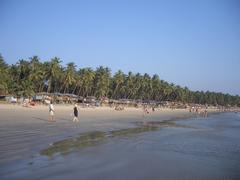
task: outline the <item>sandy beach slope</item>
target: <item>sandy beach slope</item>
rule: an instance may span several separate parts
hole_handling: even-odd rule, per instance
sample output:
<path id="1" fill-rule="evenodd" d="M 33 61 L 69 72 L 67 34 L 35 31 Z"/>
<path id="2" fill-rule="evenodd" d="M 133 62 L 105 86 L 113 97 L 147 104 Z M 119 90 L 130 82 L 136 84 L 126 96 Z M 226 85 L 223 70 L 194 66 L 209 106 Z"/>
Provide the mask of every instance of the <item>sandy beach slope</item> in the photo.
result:
<path id="1" fill-rule="evenodd" d="M 76 123 L 72 122 L 73 116 L 73 105 L 55 105 L 55 116 L 56 122 L 48 122 L 49 115 L 48 106 L 39 105 L 31 108 L 23 107 L 19 105 L 14 105 L 0 104 L 0 164 L 10 163 L 17 160 L 29 157 L 31 155 L 38 153 L 42 149 L 46 148 L 50 144 L 60 140 L 79 135 L 79 134 L 94 131 L 104 131 L 104 132 L 117 130 L 127 128 L 136 127 L 136 123 L 138 122 L 159 121 L 175 119 L 181 119 L 196 116 L 194 113 L 190 113 L 185 109 L 172 110 L 170 109 L 158 109 L 154 112 L 150 111 L 150 113 L 144 116 L 142 108 L 127 108 L 123 111 L 117 111 L 109 107 L 85 108 L 80 108 L 79 116 L 80 122 Z"/>
<path id="2" fill-rule="evenodd" d="M 39 106 L 28 108 L 17 105 L 5 105 L 1 104 L 0 110 L 0 179 L 98 179 L 160 179 L 203 179 L 236 179 L 240 176 L 239 171 L 239 154 L 240 150 L 239 141 L 239 113 L 212 114 L 208 118 L 200 117 L 195 113 L 191 113 L 186 109 L 160 109 L 143 116 L 143 109 L 127 108 L 123 111 L 116 111 L 112 108 L 107 107 L 91 108 L 80 108 L 80 123 L 72 122 L 73 105 L 55 105 L 56 117 L 56 122 L 48 122 L 48 106 Z M 216 110 L 208 109 L 211 114 Z"/>

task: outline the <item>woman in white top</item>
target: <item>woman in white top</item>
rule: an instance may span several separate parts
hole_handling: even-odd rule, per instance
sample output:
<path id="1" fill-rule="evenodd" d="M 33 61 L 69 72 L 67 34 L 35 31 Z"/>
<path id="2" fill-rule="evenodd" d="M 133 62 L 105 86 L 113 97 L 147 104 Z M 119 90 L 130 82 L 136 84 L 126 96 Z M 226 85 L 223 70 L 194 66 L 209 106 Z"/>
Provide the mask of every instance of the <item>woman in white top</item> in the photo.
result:
<path id="1" fill-rule="evenodd" d="M 50 116 L 49 117 L 49 121 L 54 121 L 54 111 L 55 113 L 54 108 L 52 102 L 52 100 L 49 105 L 49 112 Z"/>

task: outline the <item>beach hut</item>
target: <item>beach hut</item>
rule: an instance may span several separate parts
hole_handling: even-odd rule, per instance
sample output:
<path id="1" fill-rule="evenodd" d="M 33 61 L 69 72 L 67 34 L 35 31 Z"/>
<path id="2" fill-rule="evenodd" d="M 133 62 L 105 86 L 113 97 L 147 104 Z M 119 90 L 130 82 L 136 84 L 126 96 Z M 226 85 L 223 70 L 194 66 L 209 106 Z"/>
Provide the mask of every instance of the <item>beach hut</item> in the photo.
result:
<path id="1" fill-rule="evenodd" d="M 37 92 L 35 96 L 33 96 L 33 101 L 38 101 L 44 103 L 49 104 L 51 99 L 51 94 L 46 92 L 39 92 L 38 94 Z"/>
<path id="2" fill-rule="evenodd" d="M 92 96 L 89 96 L 85 98 L 85 102 L 88 103 L 95 103 L 96 101 L 96 97 Z"/>
<path id="3" fill-rule="evenodd" d="M 5 97 L 6 101 L 10 103 L 14 103 L 13 104 L 17 103 L 17 98 L 11 95 L 9 95 Z"/>
<path id="4" fill-rule="evenodd" d="M 118 99 L 119 103 L 123 104 L 127 104 L 126 105 L 130 103 L 130 100 L 128 99 L 119 99 L 119 101 Z"/>
<path id="5" fill-rule="evenodd" d="M 88 97 L 84 98 L 84 105 L 89 106 L 96 106 L 97 98 L 93 96 L 86 96 Z"/>
<path id="6" fill-rule="evenodd" d="M 64 103 L 74 103 L 78 102 L 78 96 L 74 94 L 65 93 L 67 94 L 62 94 L 62 96 L 61 96 L 63 100 Z"/>
<path id="7" fill-rule="evenodd" d="M 77 99 L 78 104 L 79 103 L 83 103 L 84 102 L 84 98 L 82 96 L 78 96 Z"/>

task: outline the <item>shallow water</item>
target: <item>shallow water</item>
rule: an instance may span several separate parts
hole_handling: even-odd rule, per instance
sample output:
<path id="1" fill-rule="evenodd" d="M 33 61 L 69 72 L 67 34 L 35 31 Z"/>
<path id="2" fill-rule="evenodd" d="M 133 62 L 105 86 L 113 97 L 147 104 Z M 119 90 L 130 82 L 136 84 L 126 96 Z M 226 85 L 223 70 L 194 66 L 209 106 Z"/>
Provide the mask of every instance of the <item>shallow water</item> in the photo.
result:
<path id="1" fill-rule="evenodd" d="M 21 147 L 23 152 L 25 150 L 32 153 L 30 156 L 9 160 L 9 155 L 7 161 L 1 156 L 0 165 L 1 165 L 0 174 L 1 179 L 96 179 L 198 179 L 240 179 L 240 114 L 230 113 L 209 116 L 208 118 L 197 118 L 173 121 L 168 121 L 158 122 L 152 121 L 138 122 L 133 126 L 123 129 L 108 131 L 95 131 L 83 133 L 65 139 L 59 140 L 47 146 L 43 145 L 29 151 L 27 147 Z M 27 131 L 24 140 L 31 140 L 31 136 L 34 135 L 33 131 Z M 12 135 L 15 135 L 20 132 L 15 131 Z M 7 148 L 10 152 L 11 143 Z M 0 150 L 4 153 L 6 147 Z M 21 139 L 15 139 L 15 141 L 21 141 Z M 16 156 L 19 154 L 11 152 Z"/>

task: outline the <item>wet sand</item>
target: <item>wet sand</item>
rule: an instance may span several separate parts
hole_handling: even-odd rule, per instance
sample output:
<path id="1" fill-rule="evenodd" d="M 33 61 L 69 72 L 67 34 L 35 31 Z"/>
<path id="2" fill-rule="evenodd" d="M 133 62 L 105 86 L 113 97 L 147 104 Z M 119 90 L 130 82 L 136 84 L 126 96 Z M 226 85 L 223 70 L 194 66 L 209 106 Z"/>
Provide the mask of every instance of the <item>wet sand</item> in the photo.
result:
<path id="1" fill-rule="evenodd" d="M 48 106 L 40 106 L 29 108 L 16 105 L 12 105 L 0 104 L 0 136 L 1 140 L 0 145 L 0 165 L 26 157 L 26 158 L 44 148 L 52 143 L 69 137 L 73 137 L 79 134 L 95 131 L 103 131 L 105 132 L 127 128 L 136 127 L 135 122 L 140 122 L 146 120 L 163 120 L 177 118 L 183 118 L 195 115 L 187 113 L 187 110 L 175 110 L 173 111 L 168 109 L 158 110 L 150 114 L 143 117 L 142 109 L 128 108 L 123 111 L 116 111 L 112 108 L 105 107 L 101 108 L 80 108 L 79 117 L 80 123 L 72 123 L 73 106 L 69 105 L 61 105 L 55 106 L 55 118 L 56 122 L 49 122 L 49 117 Z"/>
<path id="2" fill-rule="evenodd" d="M 233 167 L 239 168 L 239 164 L 234 160 L 239 160 L 236 154 L 240 152 L 240 148 L 236 141 L 239 140 L 239 130 L 229 134 L 222 134 L 221 128 L 225 129 L 229 128 L 223 119 L 221 127 L 217 126 L 216 131 L 211 125 L 211 123 L 220 123 L 216 120 L 206 121 L 218 115 L 205 119 L 202 118 L 186 119 L 196 114 L 189 113 L 187 110 L 178 110 L 160 109 L 144 117 L 141 109 L 130 108 L 123 111 L 116 111 L 110 108 L 80 109 L 80 123 L 72 123 L 72 106 L 55 106 L 56 112 L 56 122 L 52 123 L 48 122 L 48 107 L 42 106 L 32 108 L 28 108 L 10 105 L 0 105 L 0 136 L 1 140 L 0 145 L 0 175 L 1 179 L 21 179 L 25 178 L 36 179 L 133 179 L 159 179 L 158 177 L 165 179 L 174 179 L 181 177 L 180 179 L 191 179 L 195 177 L 202 179 L 218 179 L 226 176 L 234 178 L 238 175 Z M 226 163 L 225 167 L 231 170 L 219 171 L 218 163 Z M 214 150 L 219 152 L 222 148 L 228 149 L 220 152 L 220 158 L 215 158 Z M 226 148 L 225 146 L 229 140 L 231 140 L 230 147 Z M 211 147 L 212 143 L 221 144 Z M 220 159 L 227 155 L 227 158 Z M 239 127 L 236 123 L 234 127 Z M 209 136 L 206 134 L 210 132 Z"/>

